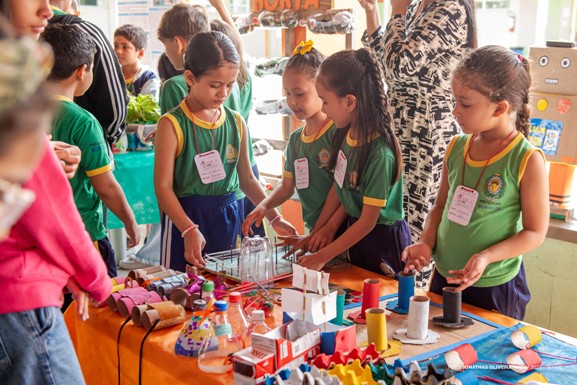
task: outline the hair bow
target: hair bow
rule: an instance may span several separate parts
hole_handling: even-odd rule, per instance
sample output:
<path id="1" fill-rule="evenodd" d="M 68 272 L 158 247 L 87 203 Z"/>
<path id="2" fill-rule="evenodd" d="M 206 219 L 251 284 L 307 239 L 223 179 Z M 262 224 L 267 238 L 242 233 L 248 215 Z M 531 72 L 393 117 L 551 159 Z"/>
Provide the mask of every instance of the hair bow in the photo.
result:
<path id="1" fill-rule="evenodd" d="M 517 54 L 517 58 L 521 64 L 522 63 L 523 63 L 525 58 L 520 54 Z"/>
<path id="2" fill-rule="evenodd" d="M 309 52 L 310 52 L 313 47 L 313 41 L 311 40 L 306 41 L 308 42 L 301 41 L 295 48 L 291 56 L 295 56 L 298 54 L 303 55 Z"/>

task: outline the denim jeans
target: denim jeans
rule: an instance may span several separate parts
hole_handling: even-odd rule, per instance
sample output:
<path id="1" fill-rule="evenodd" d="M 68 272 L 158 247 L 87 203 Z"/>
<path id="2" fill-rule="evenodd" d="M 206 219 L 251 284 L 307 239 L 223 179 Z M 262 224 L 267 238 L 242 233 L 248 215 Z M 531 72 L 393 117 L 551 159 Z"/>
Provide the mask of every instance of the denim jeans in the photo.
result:
<path id="1" fill-rule="evenodd" d="M 0 385 L 81 385 L 85 383 L 80 366 L 60 309 L 56 307 L 46 307 L 37 309 L 14 313 L 0 314 Z"/>

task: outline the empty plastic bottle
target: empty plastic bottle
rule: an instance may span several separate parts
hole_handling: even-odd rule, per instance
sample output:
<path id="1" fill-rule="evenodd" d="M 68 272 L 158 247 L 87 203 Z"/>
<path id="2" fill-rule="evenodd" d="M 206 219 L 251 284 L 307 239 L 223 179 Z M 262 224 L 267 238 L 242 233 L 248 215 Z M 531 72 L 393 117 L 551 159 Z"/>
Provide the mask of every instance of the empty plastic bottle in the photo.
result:
<path id="1" fill-rule="evenodd" d="M 247 347 L 246 340 L 248 332 L 249 322 L 242 306 L 242 297 L 240 293 L 236 292 L 232 292 L 229 296 L 229 301 L 228 318 L 231 325 L 233 331 L 241 341 L 243 346 L 242 347 Z"/>
<path id="2" fill-rule="evenodd" d="M 347 11 L 342 11 L 337 13 L 328 13 L 316 14 L 309 17 L 307 23 L 309 30 L 314 33 L 321 34 L 334 34 L 339 33 L 343 34 L 350 33 L 354 30 L 355 24 L 355 20 L 353 14 Z"/>

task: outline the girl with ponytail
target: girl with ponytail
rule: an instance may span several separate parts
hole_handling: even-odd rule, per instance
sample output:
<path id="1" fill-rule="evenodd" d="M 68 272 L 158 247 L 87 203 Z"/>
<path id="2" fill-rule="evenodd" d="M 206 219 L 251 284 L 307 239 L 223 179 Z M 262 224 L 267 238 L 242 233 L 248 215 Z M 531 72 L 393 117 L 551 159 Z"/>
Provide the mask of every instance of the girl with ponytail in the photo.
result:
<path id="1" fill-rule="evenodd" d="M 456 291 L 463 291 L 462 297 L 464 302 L 522 320 L 530 298 L 521 255 L 539 246 L 545 238 L 549 219 L 548 184 L 543 153 L 527 140 L 530 124 L 527 102 L 531 81 L 528 60 L 500 46 L 486 46 L 472 52 L 463 59 L 453 73 L 452 91 L 456 101 L 453 113 L 465 134 L 456 136 L 451 141 L 446 152 L 440 190 L 434 206 L 428 216 L 423 234 L 419 242 L 407 248 L 402 255 L 407 262 L 405 270 L 420 269 L 434 259 L 436 272 L 431 283 L 431 291 L 440 294 L 446 285 L 457 285 Z"/>
<path id="2" fill-rule="evenodd" d="M 328 166 L 334 173 L 335 180 L 316 225 L 321 227 L 328 222 L 332 214 L 342 205 L 348 217 L 348 229 L 333 242 L 316 253 L 300 258 L 299 262 L 306 267 L 318 270 L 331 259 L 348 249 L 351 263 L 372 271 L 394 277 L 403 267 L 400 257 L 401 250 L 411 243 L 411 235 L 404 217 L 403 204 L 402 157 L 400 147 L 392 129 L 392 120 L 389 112 L 379 65 L 366 48 L 355 51 L 341 51 L 329 57 L 321 64 L 316 82 L 317 92 L 323 103 L 323 110 L 334 122 L 337 127 Z"/>

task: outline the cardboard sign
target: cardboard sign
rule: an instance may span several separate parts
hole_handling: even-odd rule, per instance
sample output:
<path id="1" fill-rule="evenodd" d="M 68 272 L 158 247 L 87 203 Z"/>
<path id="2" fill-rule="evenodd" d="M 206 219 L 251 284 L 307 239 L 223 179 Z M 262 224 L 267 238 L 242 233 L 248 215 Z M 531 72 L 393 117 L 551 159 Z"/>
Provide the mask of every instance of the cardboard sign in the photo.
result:
<path id="1" fill-rule="evenodd" d="M 529 58 L 531 61 L 532 91 L 542 93 L 550 93 L 566 95 L 577 95 L 577 78 L 574 76 L 577 69 L 577 48 L 539 47 L 531 47 L 529 53 Z"/>
<path id="2" fill-rule="evenodd" d="M 577 158 L 577 96 L 562 95 L 558 94 L 531 93 L 529 103 L 531 107 L 531 127 L 529 135 L 529 139 L 533 145 L 542 149 L 548 161 L 576 162 Z"/>

